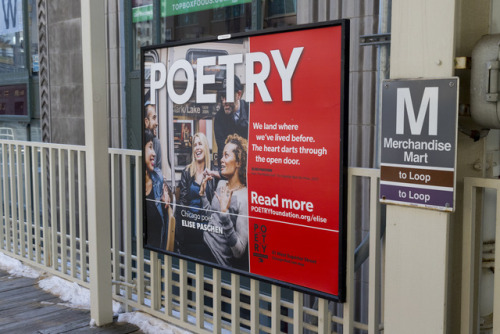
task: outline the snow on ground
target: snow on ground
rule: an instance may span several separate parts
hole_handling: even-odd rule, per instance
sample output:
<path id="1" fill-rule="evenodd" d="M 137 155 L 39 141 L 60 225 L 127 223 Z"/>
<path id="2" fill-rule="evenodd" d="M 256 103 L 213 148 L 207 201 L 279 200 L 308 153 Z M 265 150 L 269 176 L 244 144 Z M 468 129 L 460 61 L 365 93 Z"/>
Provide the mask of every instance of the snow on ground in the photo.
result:
<path id="1" fill-rule="evenodd" d="M 126 322 L 134 324 L 140 328 L 144 332 L 148 334 L 183 334 L 192 333 L 187 331 L 171 326 L 166 327 L 164 322 L 158 319 L 145 314 L 140 312 L 133 312 L 131 313 L 124 313 L 120 314 L 118 318 L 118 322 Z"/>
<path id="2" fill-rule="evenodd" d="M 52 276 L 40 280 L 38 284 L 44 290 L 57 296 L 65 302 L 64 306 L 82 309 L 90 309 L 90 291 L 74 282 L 70 282 L 56 276 Z M 126 322 L 137 325 L 145 334 L 187 334 L 191 332 L 180 329 L 159 319 L 141 312 L 132 312 L 128 313 L 121 313 L 118 317 L 118 322 Z M 25 277 L 36 279 L 40 278 L 42 273 L 30 267 L 24 265 L 19 261 L 0 252 L 0 269 L 6 271 L 12 276 Z M 115 314 L 121 311 L 121 305 L 113 300 L 113 311 Z"/>
<path id="3" fill-rule="evenodd" d="M 18 260 L 5 255 L 0 252 L 0 269 L 6 271 L 13 276 L 26 277 L 30 278 L 35 279 L 39 278 L 40 273 L 36 270 L 27 266 L 22 265 L 22 263 Z"/>
<path id="4" fill-rule="evenodd" d="M 69 307 L 90 310 L 90 290 L 79 285 L 75 282 L 70 282 L 56 276 L 53 276 L 40 280 L 38 284 L 40 288 L 57 296 L 64 301 L 68 303 L 61 304 Z M 113 301 L 113 311 L 115 314 L 121 311 L 121 305 L 117 302 Z"/>

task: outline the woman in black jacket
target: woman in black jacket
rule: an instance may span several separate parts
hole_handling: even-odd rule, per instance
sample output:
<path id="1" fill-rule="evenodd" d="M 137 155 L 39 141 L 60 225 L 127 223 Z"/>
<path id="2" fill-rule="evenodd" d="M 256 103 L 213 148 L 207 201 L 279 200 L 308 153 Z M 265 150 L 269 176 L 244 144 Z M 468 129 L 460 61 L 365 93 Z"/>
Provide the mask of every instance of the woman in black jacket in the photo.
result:
<path id="1" fill-rule="evenodd" d="M 166 222 L 168 214 L 167 210 L 169 202 L 169 198 L 166 191 L 161 170 L 156 167 L 156 153 L 154 149 L 154 133 L 147 128 L 144 133 L 145 145 L 144 151 L 145 173 L 145 187 L 146 205 L 145 207 L 146 215 L 145 238 L 146 236 L 145 244 L 158 249 L 165 250 L 168 242 L 168 230 Z"/>
<path id="2" fill-rule="evenodd" d="M 182 173 L 181 177 L 179 202 L 177 208 L 176 239 L 176 249 L 178 253 L 188 256 L 204 260 L 210 260 L 205 257 L 212 254 L 203 240 L 203 233 L 207 226 L 210 217 L 202 209 L 201 199 L 199 193 L 201 184 L 205 175 L 216 176 L 206 185 L 206 195 L 211 200 L 213 196 L 219 174 L 210 170 L 211 162 L 209 145 L 206 136 L 202 133 L 198 132 L 193 136 L 192 149 L 192 160 Z"/>

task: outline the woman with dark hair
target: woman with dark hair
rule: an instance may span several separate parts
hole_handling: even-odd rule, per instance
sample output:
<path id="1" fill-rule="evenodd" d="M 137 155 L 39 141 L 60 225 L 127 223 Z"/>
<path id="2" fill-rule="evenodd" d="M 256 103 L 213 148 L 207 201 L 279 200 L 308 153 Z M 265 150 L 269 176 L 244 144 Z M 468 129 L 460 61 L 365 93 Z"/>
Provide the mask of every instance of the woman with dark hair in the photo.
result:
<path id="1" fill-rule="evenodd" d="M 210 172 L 209 169 L 211 165 L 210 150 L 208 141 L 205 134 L 199 132 L 194 135 L 192 143 L 192 157 L 191 162 L 182 173 L 180 184 L 180 194 L 177 209 L 176 240 L 175 238 L 176 251 L 184 255 L 195 257 L 201 259 L 206 259 L 205 256 L 211 252 L 203 240 L 203 234 L 204 228 L 208 221 L 207 217 L 202 209 L 202 201 L 199 194 L 201 185 L 205 174 L 210 173 L 214 176 L 216 172 Z M 216 179 L 212 179 L 206 183 L 206 196 L 210 202 L 216 187 Z"/>
<path id="2" fill-rule="evenodd" d="M 213 262 L 245 271 L 249 271 L 248 246 L 249 231 L 248 226 L 248 195 L 246 186 L 247 140 L 236 134 L 227 136 L 221 159 L 221 176 L 225 178 L 219 181 L 215 194 L 210 203 L 205 193 L 206 185 L 212 176 L 206 175 L 200 188 L 200 193 L 204 208 L 211 214 L 208 228 L 204 233 L 204 239 L 214 257 Z"/>
<path id="3" fill-rule="evenodd" d="M 145 161 L 145 173 L 146 219 L 147 223 L 145 227 L 146 238 L 145 243 L 152 247 L 165 250 L 167 245 L 168 233 L 166 218 L 168 217 L 167 210 L 169 203 L 169 197 L 164 190 L 164 183 L 162 174 L 160 169 L 155 168 L 155 163 L 156 155 L 153 144 L 154 133 L 146 128 L 144 133 L 145 143 L 144 157 Z"/>

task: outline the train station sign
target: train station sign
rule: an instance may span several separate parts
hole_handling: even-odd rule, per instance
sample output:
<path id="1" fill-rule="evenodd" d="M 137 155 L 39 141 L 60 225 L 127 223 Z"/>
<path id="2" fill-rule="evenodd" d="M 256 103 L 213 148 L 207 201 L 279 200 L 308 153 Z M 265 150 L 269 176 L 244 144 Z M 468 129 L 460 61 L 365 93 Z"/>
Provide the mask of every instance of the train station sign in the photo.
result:
<path id="1" fill-rule="evenodd" d="M 382 96 L 382 127 L 380 201 L 387 204 L 398 204 L 453 212 L 455 208 L 456 139 L 458 115 L 458 78 L 439 79 L 389 80 L 384 81 Z"/>

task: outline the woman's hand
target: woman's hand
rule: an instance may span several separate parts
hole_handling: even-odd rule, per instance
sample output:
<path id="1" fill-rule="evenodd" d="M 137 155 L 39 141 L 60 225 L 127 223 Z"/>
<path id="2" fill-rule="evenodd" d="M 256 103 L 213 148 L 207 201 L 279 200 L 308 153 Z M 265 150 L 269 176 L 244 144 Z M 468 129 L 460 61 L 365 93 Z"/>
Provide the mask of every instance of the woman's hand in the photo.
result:
<path id="1" fill-rule="evenodd" d="M 216 192 L 215 194 L 219 201 L 222 213 L 223 212 L 227 212 L 229 209 L 231 201 L 233 191 L 228 189 L 227 185 L 221 188 L 221 193 L 219 196 Z"/>
<path id="2" fill-rule="evenodd" d="M 212 177 L 213 178 L 215 178 L 220 179 L 221 177 L 219 171 L 214 171 L 207 169 L 205 169 L 203 173 L 204 176 L 208 175 Z"/>
<path id="3" fill-rule="evenodd" d="M 161 198 L 161 200 L 164 204 L 165 202 L 165 208 L 169 208 L 168 207 L 170 204 L 170 197 L 168 192 L 168 186 L 166 182 L 164 182 L 163 188 L 163 192 Z"/>
<path id="4" fill-rule="evenodd" d="M 208 181 L 213 179 L 213 177 L 211 175 L 207 174 L 204 173 L 204 177 L 200 186 L 199 196 L 203 196 L 205 195 L 206 185 Z"/>

